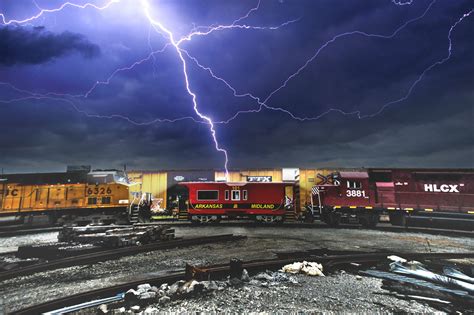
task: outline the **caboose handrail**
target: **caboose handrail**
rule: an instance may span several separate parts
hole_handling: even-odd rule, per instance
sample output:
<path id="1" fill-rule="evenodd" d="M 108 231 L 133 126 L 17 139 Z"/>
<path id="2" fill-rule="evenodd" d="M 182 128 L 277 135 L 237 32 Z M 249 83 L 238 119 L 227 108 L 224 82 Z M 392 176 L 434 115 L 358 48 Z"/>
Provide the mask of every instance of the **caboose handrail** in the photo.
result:
<path id="1" fill-rule="evenodd" d="M 132 208 L 134 204 L 136 199 L 137 199 L 135 194 L 131 194 L 133 195 L 133 199 L 130 204 L 129 207 L 129 216 L 130 216 L 132 212 Z"/>

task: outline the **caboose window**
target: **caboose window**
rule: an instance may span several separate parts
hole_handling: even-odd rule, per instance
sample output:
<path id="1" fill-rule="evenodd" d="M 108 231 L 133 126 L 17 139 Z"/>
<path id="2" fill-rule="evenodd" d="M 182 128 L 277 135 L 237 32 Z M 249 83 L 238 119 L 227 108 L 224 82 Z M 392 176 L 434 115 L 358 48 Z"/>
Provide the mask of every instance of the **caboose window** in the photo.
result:
<path id="1" fill-rule="evenodd" d="M 200 200 L 218 200 L 218 191 L 216 190 L 198 190 L 197 193 L 197 199 Z"/>
<path id="2" fill-rule="evenodd" d="M 347 188 L 354 189 L 358 189 L 362 188 L 362 183 L 358 181 L 352 181 L 348 180 L 347 183 Z"/>
<path id="3" fill-rule="evenodd" d="M 243 200 L 247 200 L 248 198 L 248 191 L 247 190 L 243 190 L 243 197 L 242 195 L 243 199 Z"/>
<path id="4" fill-rule="evenodd" d="M 225 200 L 229 200 L 229 194 L 230 196 L 229 190 L 226 190 L 225 193 Z"/>
<path id="5" fill-rule="evenodd" d="M 232 200 L 235 201 L 239 201 L 240 199 L 240 190 L 232 190 Z"/>

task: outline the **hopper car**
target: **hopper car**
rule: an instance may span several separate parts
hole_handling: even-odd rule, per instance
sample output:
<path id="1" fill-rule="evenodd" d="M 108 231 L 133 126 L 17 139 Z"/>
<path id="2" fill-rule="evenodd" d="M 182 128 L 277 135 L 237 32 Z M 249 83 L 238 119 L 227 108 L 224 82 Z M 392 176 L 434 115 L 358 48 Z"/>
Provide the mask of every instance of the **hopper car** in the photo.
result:
<path id="1" fill-rule="evenodd" d="M 138 221 L 141 215 L 146 213 L 150 203 L 150 198 L 145 194 L 129 193 L 130 184 L 124 172 L 115 170 L 106 170 L 104 171 L 27 174 L 10 174 L 0 175 L 0 223 L 22 223 L 35 225 L 48 224 L 62 224 L 66 223 L 83 224 L 95 223 L 100 224 L 106 224 L 115 223 L 120 224 Z"/>
<path id="2" fill-rule="evenodd" d="M 378 222 L 381 214 L 388 214 L 393 225 L 425 225 L 429 226 L 442 225 L 457 228 L 463 228 L 474 229 L 474 171 L 470 170 L 391 169 L 369 169 L 365 171 L 336 172 L 323 183 L 316 185 L 312 187 L 312 205 L 310 209 L 311 213 L 330 225 L 336 226 L 342 223 L 359 223 L 367 227 L 374 227 Z"/>

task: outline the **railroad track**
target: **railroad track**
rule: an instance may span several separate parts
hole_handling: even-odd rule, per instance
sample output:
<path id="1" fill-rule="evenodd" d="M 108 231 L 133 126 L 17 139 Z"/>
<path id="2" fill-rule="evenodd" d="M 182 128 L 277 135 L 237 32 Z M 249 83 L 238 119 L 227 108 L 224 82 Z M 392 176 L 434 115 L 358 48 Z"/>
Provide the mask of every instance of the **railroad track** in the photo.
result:
<path id="1" fill-rule="evenodd" d="M 49 227 L 44 227 L 40 228 L 36 227 L 34 228 L 30 228 L 22 229 L 18 228 L 14 229 L 15 228 L 0 229 L 0 237 L 6 237 L 23 235 L 34 234 L 45 233 L 50 232 L 54 232 L 58 231 L 62 229 L 62 227 L 51 227 L 47 226 Z"/>
<path id="2" fill-rule="evenodd" d="M 245 221 L 241 222 L 236 221 L 222 222 L 218 224 L 210 224 L 194 225 L 189 222 L 177 221 L 164 221 L 166 222 L 148 223 L 149 224 L 157 224 L 170 225 L 178 227 L 189 227 L 198 228 L 226 226 L 237 227 L 262 228 L 301 228 L 307 229 L 311 228 L 332 229 L 344 229 L 367 230 L 372 230 L 386 232 L 405 233 L 403 232 L 432 234 L 436 235 L 468 237 L 474 238 L 474 231 L 464 230 L 438 229 L 440 228 L 394 226 L 390 224 L 381 223 L 376 227 L 370 229 L 357 225 L 342 225 L 338 228 L 334 228 L 320 222 L 310 223 L 297 222 L 285 223 L 277 225 L 273 224 L 266 224 L 250 222 Z"/>
<path id="3" fill-rule="evenodd" d="M 200 228 L 212 226 L 214 227 L 223 226 L 261 228 L 281 228 L 316 228 L 329 229 L 333 228 L 321 222 L 310 223 L 296 222 L 286 223 L 278 225 L 272 224 L 266 224 L 243 221 L 238 221 L 222 222 L 218 224 L 210 224 L 194 225 L 186 221 L 175 221 L 168 220 L 164 221 L 158 221 L 150 223 L 142 223 L 137 225 L 170 225 L 178 227 L 191 227 Z M 386 232 L 405 233 L 403 232 L 420 233 L 448 236 L 466 237 L 470 237 L 474 238 L 474 231 L 445 229 L 422 227 L 413 227 L 395 226 L 388 224 L 381 223 L 377 227 L 369 229 L 379 231 Z M 50 232 L 60 231 L 63 227 L 46 227 L 44 228 L 32 228 L 16 230 L 11 228 L 4 229 L 0 228 L 0 237 L 6 237 L 31 234 L 36 234 Z M 366 229 L 358 225 L 342 225 L 337 229 L 355 229 L 359 230 Z"/>
<path id="4" fill-rule="evenodd" d="M 139 246 L 126 247 L 87 254 L 74 256 L 55 260 L 49 262 L 37 264 L 4 272 L 0 272 L 0 281 L 2 281 L 20 276 L 30 275 L 35 273 L 73 266 L 89 264 L 101 261 L 109 260 L 155 250 L 161 250 L 187 246 L 206 244 L 220 242 L 231 241 L 235 241 L 246 238 L 245 236 L 236 236 L 232 234 L 225 234 L 212 236 L 173 240 Z"/>
<path id="5" fill-rule="evenodd" d="M 196 267 L 189 266 L 181 272 L 174 273 L 163 276 L 153 277 L 146 280 L 133 281 L 117 285 L 81 293 L 46 302 L 19 310 L 11 314 L 38 314 L 98 299 L 118 297 L 122 296 L 128 289 L 137 287 L 139 284 L 148 283 L 152 285 L 159 286 L 164 283 L 173 283 L 179 280 L 189 280 L 192 278 L 197 279 L 216 280 L 221 279 L 232 273 L 236 264 L 232 262 L 228 264 L 222 264 L 196 268 Z M 366 253 L 345 255 L 323 256 L 311 255 L 304 257 L 298 257 L 298 260 L 313 260 L 323 264 L 327 268 L 334 268 L 343 264 L 356 263 L 375 263 L 385 259 L 389 255 L 399 255 L 407 259 L 416 260 L 450 259 L 469 258 L 474 258 L 474 252 L 462 253 L 408 253 L 387 252 L 383 253 Z M 279 259 L 260 260 L 241 262 L 238 266 L 246 269 L 250 274 L 254 274 L 260 271 L 278 269 L 287 264 L 295 262 L 295 258 L 277 258 Z"/>

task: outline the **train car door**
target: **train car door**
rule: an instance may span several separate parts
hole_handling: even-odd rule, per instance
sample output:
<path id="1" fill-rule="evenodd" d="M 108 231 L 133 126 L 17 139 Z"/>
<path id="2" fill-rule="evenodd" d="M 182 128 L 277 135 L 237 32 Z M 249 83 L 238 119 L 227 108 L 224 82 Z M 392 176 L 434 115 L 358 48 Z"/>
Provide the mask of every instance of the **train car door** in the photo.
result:
<path id="1" fill-rule="evenodd" d="M 376 182 L 377 194 L 376 193 L 377 203 L 383 208 L 392 207 L 396 207 L 395 187 L 393 182 Z"/>
<path id="2" fill-rule="evenodd" d="M 187 211 L 187 206 L 186 202 L 189 198 L 189 194 L 188 190 L 186 186 L 178 185 L 181 182 L 201 182 L 214 181 L 215 173 L 214 171 L 170 171 L 167 175 L 167 210 L 172 213 L 176 211 L 180 212 Z"/>

